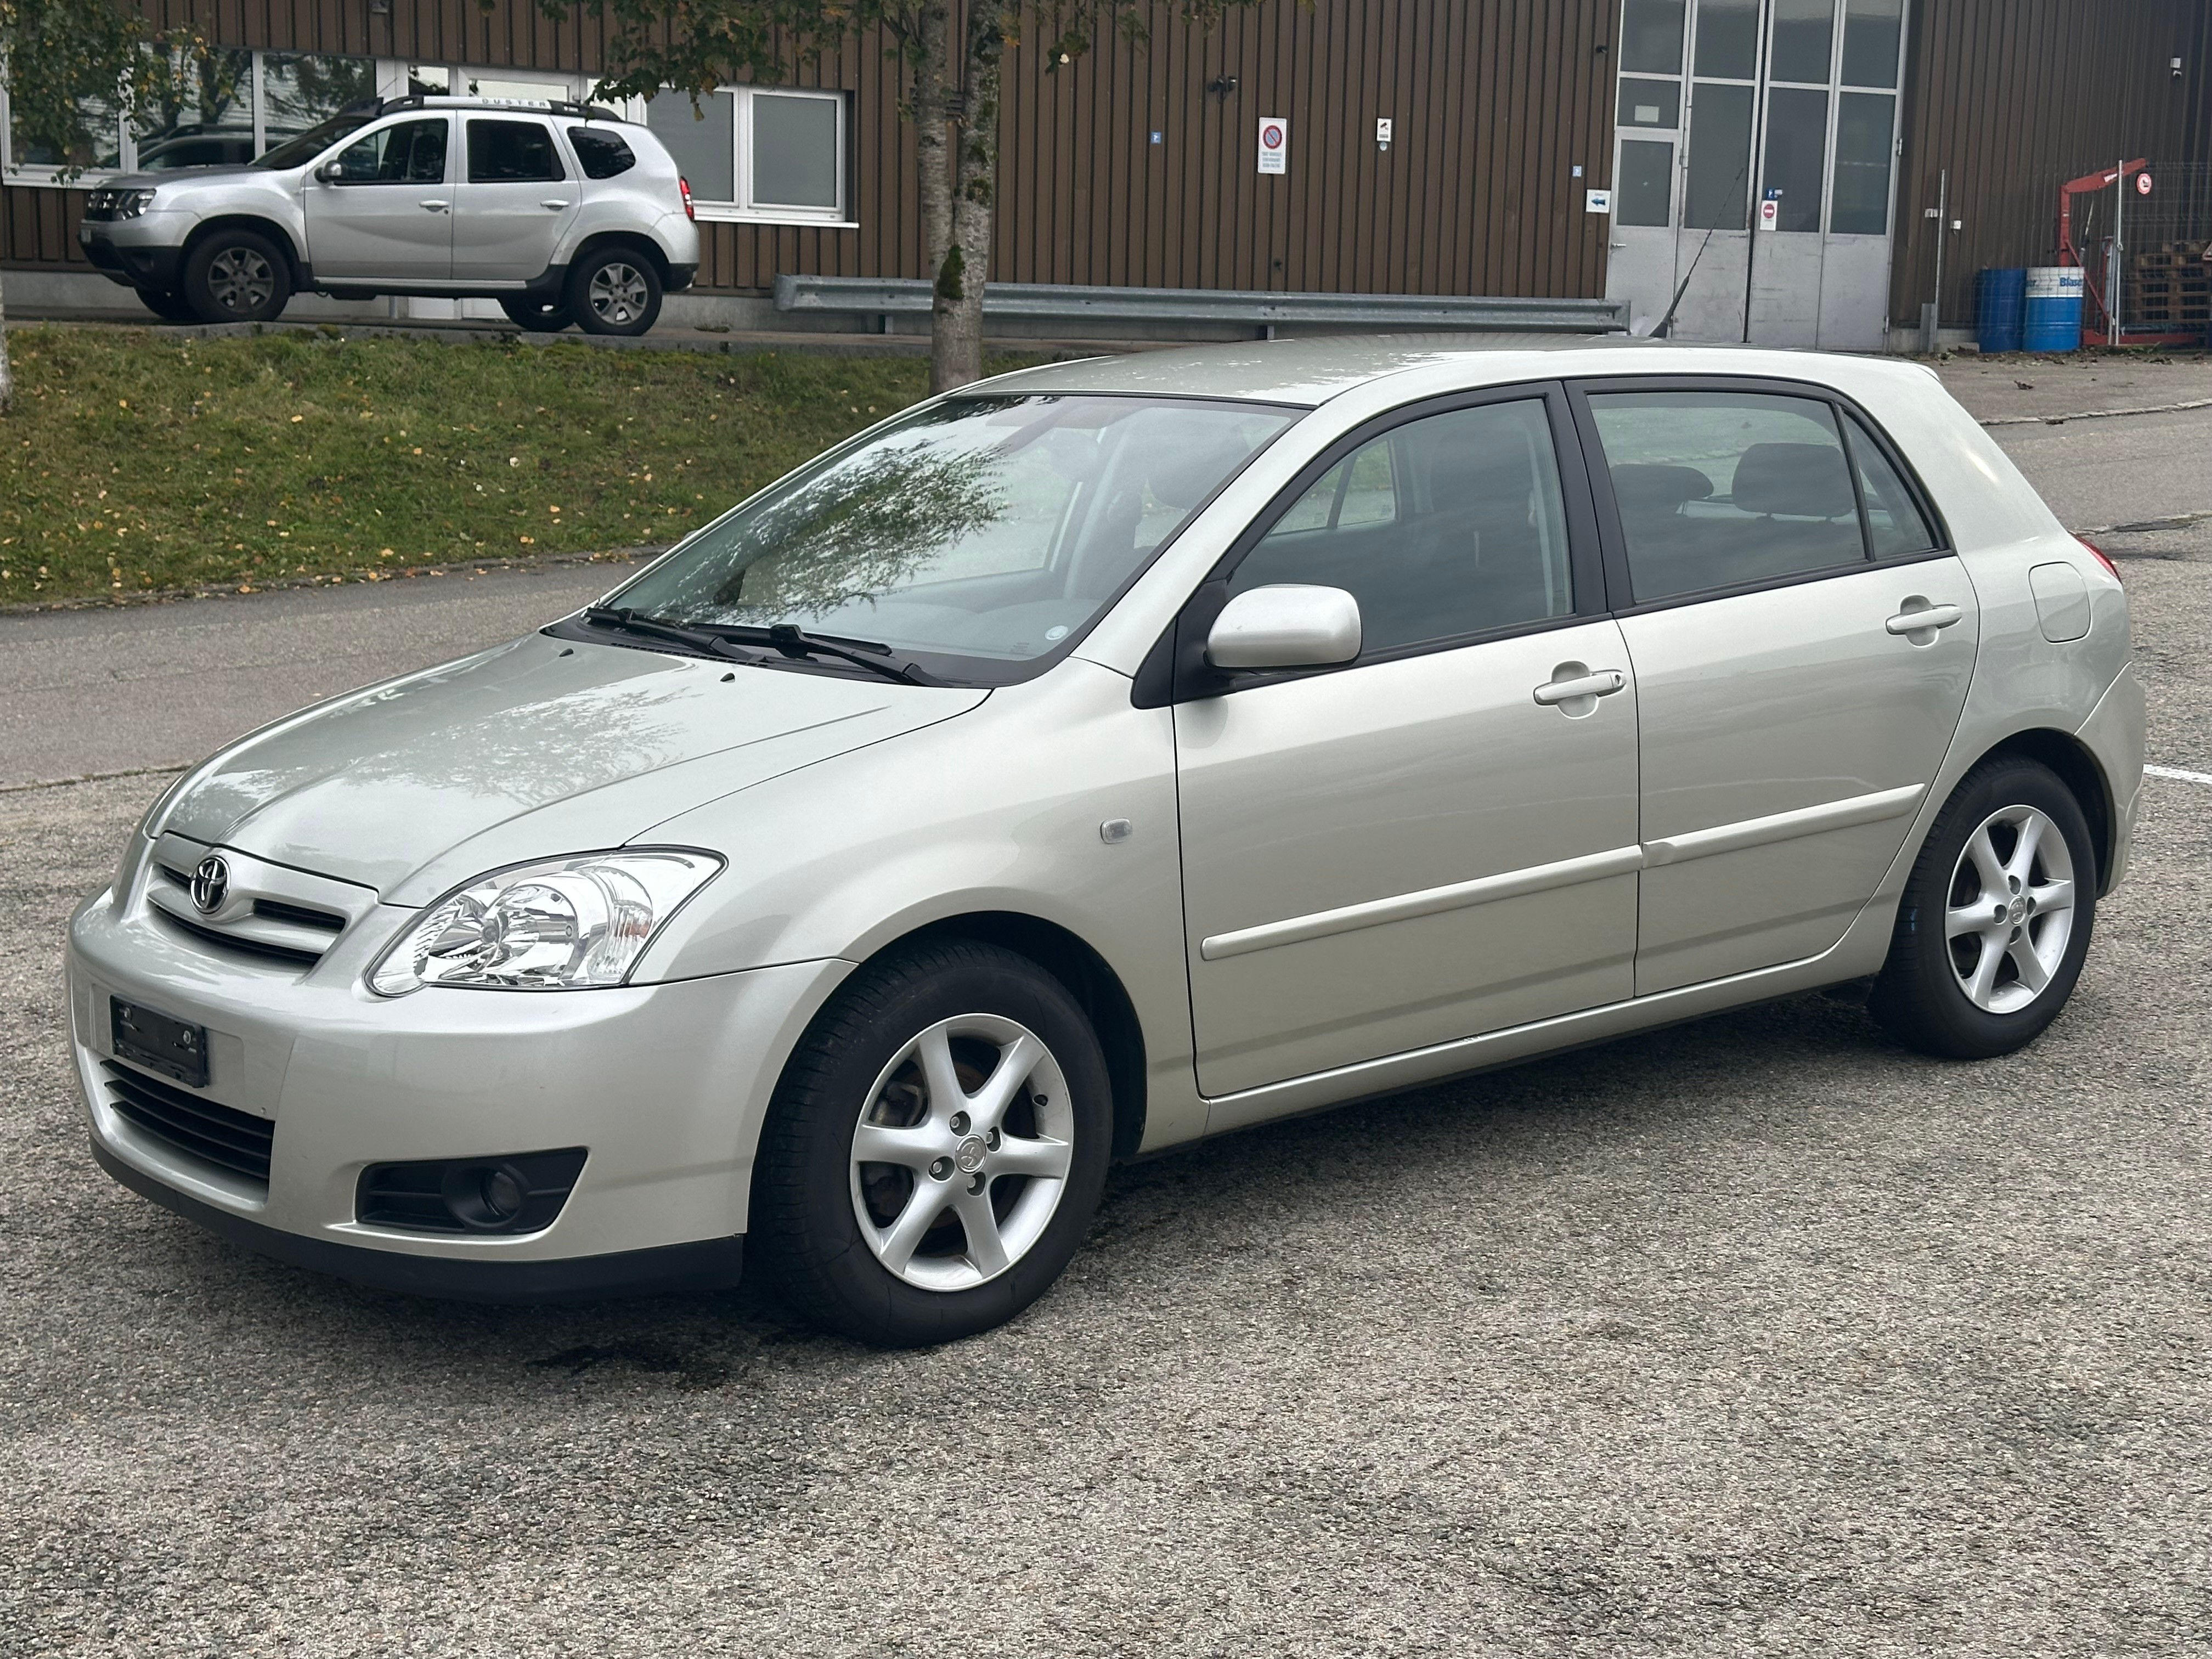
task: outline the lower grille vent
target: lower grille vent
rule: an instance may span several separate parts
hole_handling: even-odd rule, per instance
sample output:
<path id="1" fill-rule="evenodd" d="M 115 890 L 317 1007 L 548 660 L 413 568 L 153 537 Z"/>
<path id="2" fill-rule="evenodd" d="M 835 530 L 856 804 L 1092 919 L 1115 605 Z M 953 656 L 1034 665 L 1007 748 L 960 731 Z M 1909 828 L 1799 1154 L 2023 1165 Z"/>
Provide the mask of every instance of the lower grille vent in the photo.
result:
<path id="1" fill-rule="evenodd" d="M 197 1158 L 265 1183 L 269 1178 L 274 1124 L 270 1121 L 217 1104 L 181 1088 L 105 1060 L 110 1107 L 138 1130 Z"/>

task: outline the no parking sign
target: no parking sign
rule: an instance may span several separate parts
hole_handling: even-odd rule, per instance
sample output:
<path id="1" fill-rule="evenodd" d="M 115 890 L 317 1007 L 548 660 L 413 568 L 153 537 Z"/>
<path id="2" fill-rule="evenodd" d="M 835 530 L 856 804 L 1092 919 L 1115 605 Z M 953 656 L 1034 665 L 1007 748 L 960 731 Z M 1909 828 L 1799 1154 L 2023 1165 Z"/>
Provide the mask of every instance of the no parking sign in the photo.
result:
<path id="1" fill-rule="evenodd" d="M 1287 119 L 1277 117 L 1262 117 L 1259 123 L 1256 171 L 1261 174 L 1287 174 Z"/>

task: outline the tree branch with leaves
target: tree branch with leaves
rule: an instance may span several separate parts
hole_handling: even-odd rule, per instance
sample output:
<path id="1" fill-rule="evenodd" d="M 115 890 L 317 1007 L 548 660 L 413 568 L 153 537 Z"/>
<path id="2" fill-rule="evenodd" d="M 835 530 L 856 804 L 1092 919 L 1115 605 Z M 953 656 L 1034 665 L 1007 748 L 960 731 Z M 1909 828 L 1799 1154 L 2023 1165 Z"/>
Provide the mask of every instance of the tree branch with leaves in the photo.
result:
<path id="1" fill-rule="evenodd" d="M 932 295 L 931 387 L 941 392 L 981 378 L 983 295 L 998 213 L 1002 82 L 1009 52 L 1021 45 L 1026 27 L 1042 42 L 1040 73 L 1052 73 L 1108 35 L 1140 46 L 1147 42 L 1152 7 L 1133 0 L 1035 0 L 1029 5 L 971 0 L 957 12 L 951 0 L 605 0 L 599 9 L 609 25 L 606 70 L 598 95 L 649 97 L 666 87 L 700 99 L 735 81 L 773 85 L 846 42 L 879 37 L 903 74 L 902 115 L 915 125 L 920 215 Z M 1208 27 L 1239 0 L 1170 0 L 1175 16 Z M 569 15 L 571 0 L 540 0 L 550 15 Z"/>

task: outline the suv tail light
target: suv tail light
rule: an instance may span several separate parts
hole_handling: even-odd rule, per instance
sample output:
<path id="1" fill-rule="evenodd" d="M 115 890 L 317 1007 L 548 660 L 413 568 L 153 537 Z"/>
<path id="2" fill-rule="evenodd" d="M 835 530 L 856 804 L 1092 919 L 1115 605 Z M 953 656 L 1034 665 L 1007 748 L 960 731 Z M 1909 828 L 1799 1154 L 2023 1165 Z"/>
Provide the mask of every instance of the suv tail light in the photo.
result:
<path id="1" fill-rule="evenodd" d="M 688 220 L 695 222 L 696 217 L 693 193 L 687 179 L 679 176 L 679 190 L 683 208 Z"/>
<path id="2" fill-rule="evenodd" d="M 2091 553 L 2117 581 L 2123 580 L 2121 574 L 2113 560 L 2100 548 L 2083 537 L 2076 536 L 2075 539 Z"/>

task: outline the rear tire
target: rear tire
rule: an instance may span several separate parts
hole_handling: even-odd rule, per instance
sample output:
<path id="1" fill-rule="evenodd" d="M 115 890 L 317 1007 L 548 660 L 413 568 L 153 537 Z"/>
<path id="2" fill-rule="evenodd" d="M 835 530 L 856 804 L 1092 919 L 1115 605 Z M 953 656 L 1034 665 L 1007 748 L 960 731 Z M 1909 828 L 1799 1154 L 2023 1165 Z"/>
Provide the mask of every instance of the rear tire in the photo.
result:
<path id="1" fill-rule="evenodd" d="M 1110 1085 L 1100 1044 L 1079 1005 L 1060 982 L 1026 958 L 992 945 L 957 939 L 921 944 L 858 971 L 816 1018 L 781 1079 L 759 1145 L 749 1246 L 799 1313 L 861 1341 L 896 1348 L 947 1341 L 985 1331 L 1018 1316 L 1054 1283 L 1084 1238 L 1104 1188 L 1114 1122 Z"/>
<path id="2" fill-rule="evenodd" d="M 270 238 L 247 229 L 215 231 L 196 244 L 185 258 L 181 294 L 198 319 L 209 323 L 271 321 L 283 313 L 292 292 L 289 259 Z"/>
<path id="3" fill-rule="evenodd" d="M 1899 1041 L 1922 1052 L 1947 1058 L 1983 1059 L 2013 1052 L 2040 1036 L 2063 1008 L 2077 980 L 2094 932 L 2098 870 L 2094 843 L 2081 805 L 2067 786 L 2045 766 L 2020 757 L 1998 757 L 1971 771 L 1939 815 L 1906 882 L 1888 958 L 1868 1001 L 1870 1012 Z"/>
<path id="4" fill-rule="evenodd" d="M 148 309 L 164 320 L 175 323 L 196 323 L 201 319 L 192 305 L 180 294 L 141 289 L 134 291 Z"/>
<path id="5" fill-rule="evenodd" d="M 661 308 L 664 286 L 651 260 L 632 249 L 619 246 L 589 254 L 572 265 L 565 287 L 563 307 L 585 332 L 599 335 L 636 336 L 647 332 L 656 322 Z"/>
<path id="6" fill-rule="evenodd" d="M 501 297 L 497 302 L 508 319 L 526 332 L 557 332 L 568 327 L 573 319 L 565 304 L 552 304 L 530 298 Z"/>

